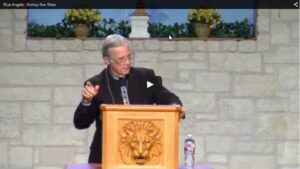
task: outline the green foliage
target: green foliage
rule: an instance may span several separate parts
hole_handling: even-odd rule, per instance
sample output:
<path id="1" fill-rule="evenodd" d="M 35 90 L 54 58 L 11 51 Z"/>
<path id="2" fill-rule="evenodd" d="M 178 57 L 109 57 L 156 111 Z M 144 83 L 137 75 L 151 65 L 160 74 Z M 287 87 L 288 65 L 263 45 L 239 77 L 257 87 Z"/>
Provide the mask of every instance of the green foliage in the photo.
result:
<path id="1" fill-rule="evenodd" d="M 211 34 L 210 32 L 210 37 L 221 38 L 249 38 L 253 37 L 254 32 L 254 28 L 253 24 L 250 24 L 247 19 L 242 20 L 244 21 L 237 21 L 233 23 L 221 23 L 212 29 Z M 148 32 L 150 33 L 151 37 L 168 37 L 168 35 L 172 35 L 176 37 L 196 37 L 195 33 L 194 32 L 194 28 L 193 23 L 188 23 L 180 24 L 176 23 L 172 25 L 165 25 L 161 23 L 149 23 Z"/>
<path id="2" fill-rule="evenodd" d="M 221 23 L 212 29 L 210 37 L 221 38 L 249 38 L 253 37 L 254 32 L 254 28 L 253 24 L 250 24 L 246 18 L 242 21 L 237 21 L 233 23 Z M 180 24 L 176 23 L 172 25 L 167 25 L 160 23 L 149 23 L 148 31 L 151 38 L 157 38 L 168 37 L 168 35 L 172 35 L 175 37 L 182 37 L 180 38 L 189 37 L 196 37 L 194 31 L 194 27 L 192 23 L 184 23 Z M 54 25 L 45 25 L 34 23 L 35 22 L 28 23 L 28 36 L 33 37 L 53 37 L 60 38 L 75 37 L 73 30 L 73 26 L 67 23 L 62 21 L 62 23 L 58 23 Z M 102 19 L 98 25 L 92 26 L 90 32 L 89 37 L 105 37 L 110 34 L 120 34 L 126 37 L 128 37 L 131 31 L 131 28 L 128 21 L 123 21 L 117 22 L 112 19 Z"/>
<path id="3" fill-rule="evenodd" d="M 33 37 L 54 37 L 58 38 L 65 37 L 73 37 L 75 36 L 72 30 L 69 25 L 62 23 L 58 23 L 54 25 L 48 25 L 46 26 L 42 24 L 38 24 L 33 22 L 29 23 L 28 24 L 28 36 Z"/>
<path id="4" fill-rule="evenodd" d="M 62 23 L 58 23 L 55 25 L 46 25 L 34 23 L 35 22 L 28 23 L 28 36 L 33 37 L 51 37 L 62 38 L 75 37 L 74 33 L 73 32 L 73 25 L 66 23 L 63 19 Z M 93 26 L 90 27 L 90 30 L 89 37 L 104 37 L 110 34 L 114 34 L 115 33 L 120 34 L 126 37 L 128 37 L 130 32 L 131 32 L 131 28 L 128 21 L 121 21 L 117 23 L 117 22 L 112 19 L 105 19 L 101 20 L 100 24 Z"/>
<path id="5" fill-rule="evenodd" d="M 150 35 L 150 37 L 156 38 L 157 37 L 169 37 L 167 36 L 172 35 L 175 37 L 193 37 L 194 35 L 194 33 L 192 25 L 188 23 L 180 24 L 176 23 L 172 25 L 165 25 L 161 23 L 147 23 L 149 24 L 148 31 Z"/>
<path id="6" fill-rule="evenodd" d="M 131 28 L 128 21 L 123 21 L 123 20 L 118 23 L 116 23 L 116 21 L 110 18 L 111 19 L 105 19 L 101 20 L 100 24 L 99 25 L 94 32 L 96 37 L 104 37 L 111 34 L 119 34 L 124 36 L 125 37 L 129 37 L 129 33 L 131 32 Z"/>
<path id="7" fill-rule="evenodd" d="M 214 37 L 227 38 L 249 38 L 253 37 L 254 33 L 254 28 L 253 24 L 250 24 L 247 19 L 243 19 L 245 20 L 239 22 L 237 21 L 233 23 L 222 23 L 216 26 L 212 31 L 210 35 L 210 36 Z"/>

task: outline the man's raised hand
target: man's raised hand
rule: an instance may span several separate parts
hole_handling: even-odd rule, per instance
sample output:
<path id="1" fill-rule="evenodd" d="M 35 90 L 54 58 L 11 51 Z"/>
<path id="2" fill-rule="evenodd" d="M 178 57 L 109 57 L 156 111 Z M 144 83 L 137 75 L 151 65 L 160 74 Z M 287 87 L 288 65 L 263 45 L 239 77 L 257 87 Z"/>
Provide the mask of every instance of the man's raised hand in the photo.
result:
<path id="1" fill-rule="evenodd" d="M 94 96 L 98 94 L 100 87 L 99 85 L 93 86 L 90 81 L 87 81 L 87 82 L 82 91 L 82 99 L 87 102 L 91 102 Z"/>

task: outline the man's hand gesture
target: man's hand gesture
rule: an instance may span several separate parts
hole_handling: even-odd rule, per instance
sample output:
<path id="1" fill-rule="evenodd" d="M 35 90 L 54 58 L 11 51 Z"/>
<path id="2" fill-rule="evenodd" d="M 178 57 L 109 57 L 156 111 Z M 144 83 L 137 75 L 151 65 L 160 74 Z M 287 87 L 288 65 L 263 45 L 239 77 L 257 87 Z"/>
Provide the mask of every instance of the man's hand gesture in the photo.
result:
<path id="1" fill-rule="evenodd" d="M 99 85 L 93 86 L 90 81 L 87 81 L 87 82 L 82 91 L 82 99 L 85 103 L 86 102 L 90 103 L 94 97 L 94 96 L 98 94 L 100 87 Z"/>

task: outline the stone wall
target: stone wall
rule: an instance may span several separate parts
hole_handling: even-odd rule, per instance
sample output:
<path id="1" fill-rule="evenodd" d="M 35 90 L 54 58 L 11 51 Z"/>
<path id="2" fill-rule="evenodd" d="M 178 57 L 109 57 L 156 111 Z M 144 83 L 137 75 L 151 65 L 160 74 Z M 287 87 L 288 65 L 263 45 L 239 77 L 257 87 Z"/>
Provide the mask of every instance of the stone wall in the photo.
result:
<path id="1" fill-rule="evenodd" d="M 183 102 L 188 117 L 180 123 L 180 160 L 183 161 L 183 139 L 189 132 L 195 136 L 197 146 L 196 161 L 201 163 L 210 165 L 217 169 L 299 169 L 299 10 L 273 10 L 259 10 L 257 22 L 258 35 L 256 40 L 184 40 L 172 41 L 152 39 L 146 40 L 131 40 L 135 52 L 134 65 L 152 68 L 163 77 L 166 86 L 180 96 Z M 73 112 L 79 102 L 82 83 L 89 77 L 99 72 L 104 66 L 101 60 L 100 49 L 103 43 L 101 39 L 91 39 L 84 41 L 76 39 L 59 40 L 53 39 L 26 39 L 26 10 L 0 10 L 0 153 L 0 169 L 63 169 L 65 164 L 86 162 L 94 128 L 87 130 L 75 130 L 72 124 Z"/>

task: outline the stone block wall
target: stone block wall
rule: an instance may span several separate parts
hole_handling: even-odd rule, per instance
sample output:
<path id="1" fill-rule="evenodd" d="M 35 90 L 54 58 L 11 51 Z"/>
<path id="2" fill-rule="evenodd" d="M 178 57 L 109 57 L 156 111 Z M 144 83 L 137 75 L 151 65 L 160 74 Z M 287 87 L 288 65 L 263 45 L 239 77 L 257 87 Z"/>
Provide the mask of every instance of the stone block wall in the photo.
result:
<path id="1" fill-rule="evenodd" d="M 196 161 L 200 163 L 210 165 L 217 169 L 299 169 L 299 10 L 274 10 L 258 10 L 257 25 L 258 33 L 257 39 L 237 41 L 233 39 L 219 40 L 183 40 L 173 41 L 153 39 L 131 40 L 134 51 L 134 66 L 154 68 L 157 75 L 162 76 L 164 85 L 181 97 L 188 117 L 180 123 L 180 161 L 183 162 L 183 141 L 188 132 L 194 135 L 197 144 Z M 105 67 L 101 60 L 100 50 L 103 43 L 103 39 L 90 39 L 83 41 L 76 39 L 31 39 L 26 37 L 27 10 L 0 10 L 0 169 L 63 169 L 66 163 L 86 163 L 94 128 L 87 130 L 76 130 L 72 124 L 73 112 L 79 102 L 82 83 L 89 77 L 99 72 Z"/>

